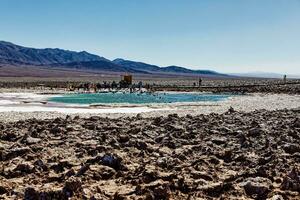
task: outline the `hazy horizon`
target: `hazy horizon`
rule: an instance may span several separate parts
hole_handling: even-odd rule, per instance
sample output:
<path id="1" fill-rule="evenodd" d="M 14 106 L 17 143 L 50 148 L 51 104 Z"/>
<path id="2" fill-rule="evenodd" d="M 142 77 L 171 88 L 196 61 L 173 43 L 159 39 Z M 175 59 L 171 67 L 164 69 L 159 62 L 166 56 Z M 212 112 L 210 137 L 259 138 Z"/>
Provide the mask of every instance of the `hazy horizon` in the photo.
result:
<path id="1" fill-rule="evenodd" d="M 275 3 L 271 0 L 259 1 L 235 1 L 231 0 L 221 1 L 201 1 L 192 0 L 186 1 L 174 0 L 141 2 L 136 0 L 130 1 L 123 0 L 101 1 L 82 1 L 76 0 L 72 1 L 60 0 L 45 1 L 29 0 L 20 2 L 16 0 L 3 0 L 0 4 L 1 29 L 0 40 L 11 42 L 18 45 L 37 48 L 58 48 L 77 51 L 86 51 L 110 59 L 120 58 L 148 63 L 163 66 L 176 65 L 196 69 L 206 69 L 226 73 L 269 72 L 284 74 L 300 74 L 300 29 L 299 25 L 300 17 L 300 0 L 283 1 L 279 0 Z"/>

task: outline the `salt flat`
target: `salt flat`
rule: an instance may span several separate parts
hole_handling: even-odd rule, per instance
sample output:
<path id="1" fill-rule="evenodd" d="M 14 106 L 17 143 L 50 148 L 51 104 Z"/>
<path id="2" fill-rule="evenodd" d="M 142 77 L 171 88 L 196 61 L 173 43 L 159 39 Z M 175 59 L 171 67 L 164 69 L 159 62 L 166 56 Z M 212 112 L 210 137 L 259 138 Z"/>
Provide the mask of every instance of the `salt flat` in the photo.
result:
<path id="1" fill-rule="evenodd" d="M 85 117 L 89 117 L 95 115 L 105 117 L 112 117 L 133 116 L 139 113 L 144 117 L 155 116 L 164 116 L 169 114 L 176 113 L 182 116 L 189 114 L 193 115 L 215 113 L 224 113 L 231 107 L 239 111 L 252 111 L 258 109 L 274 110 L 283 109 L 290 109 L 300 107 L 300 95 L 280 94 L 266 94 L 256 93 L 245 95 L 241 95 L 229 97 L 227 100 L 216 102 L 197 102 L 187 103 L 153 104 L 132 105 L 120 104 L 115 104 L 96 106 L 90 107 L 86 105 L 72 105 L 58 104 L 47 102 L 47 98 L 58 95 L 60 94 L 51 94 L 43 95 L 36 92 L 20 92 L 6 93 L 0 93 L 0 121 L 14 121 L 23 120 L 31 118 L 45 119 L 49 118 L 64 117 L 67 115 Z"/>

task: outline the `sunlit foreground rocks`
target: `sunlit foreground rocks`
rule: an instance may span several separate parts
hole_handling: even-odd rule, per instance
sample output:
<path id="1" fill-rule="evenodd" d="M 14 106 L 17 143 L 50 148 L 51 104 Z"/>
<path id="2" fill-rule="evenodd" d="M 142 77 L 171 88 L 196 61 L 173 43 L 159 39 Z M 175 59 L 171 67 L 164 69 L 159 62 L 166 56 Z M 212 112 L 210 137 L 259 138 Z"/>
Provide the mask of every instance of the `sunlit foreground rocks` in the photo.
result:
<path id="1" fill-rule="evenodd" d="M 262 110 L 249 113 L 236 112 L 231 108 L 227 113 L 220 115 L 216 114 L 179 117 L 175 114 L 167 117 L 147 118 L 142 117 L 111 119 L 95 117 L 87 119 L 82 119 L 78 117 L 52 120 L 30 120 L 4 124 L 0 124 L 0 199 L 71 199 L 191 199 L 270 199 L 275 200 L 300 198 L 300 110 L 291 110 L 269 111 Z"/>

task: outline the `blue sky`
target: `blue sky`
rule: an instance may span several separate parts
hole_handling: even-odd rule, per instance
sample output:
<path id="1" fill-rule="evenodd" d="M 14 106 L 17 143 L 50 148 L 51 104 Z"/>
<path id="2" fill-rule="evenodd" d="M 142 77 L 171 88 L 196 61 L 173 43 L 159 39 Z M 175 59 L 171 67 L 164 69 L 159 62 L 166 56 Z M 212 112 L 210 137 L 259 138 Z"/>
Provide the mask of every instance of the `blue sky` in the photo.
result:
<path id="1" fill-rule="evenodd" d="M 0 0 L 0 40 L 3 40 L 26 46 L 42 48 L 47 47 L 56 47 L 78 51 L 85 50 L 112 59 L 119 57 L 134 60 L 141 61 L 162 66 L 173 65 L 184 66 L 195 69 L 209 69 L 224 72 L 244 72 L 261 71 L 294 74 L 300 74 L 300 0 L 42 0 Z"/>

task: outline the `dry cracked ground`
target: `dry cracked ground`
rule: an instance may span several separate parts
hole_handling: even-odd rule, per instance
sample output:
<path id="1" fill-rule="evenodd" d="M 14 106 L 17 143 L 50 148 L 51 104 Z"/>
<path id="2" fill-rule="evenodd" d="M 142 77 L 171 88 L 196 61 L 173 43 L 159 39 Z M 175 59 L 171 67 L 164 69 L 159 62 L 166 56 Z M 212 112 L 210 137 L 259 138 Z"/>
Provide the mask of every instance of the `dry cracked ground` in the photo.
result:
<path id="1" fill-rule="evenodd" d="M 102 199 L 190 199 L 270 199 L 274 200 L 289 199 L 300 199 L 300 109 L 291 110 L 269 111 L 261 110 L 249 113 L 236 112 L 231 108 L 228 113 L 180 117 L 175 114 L 166 117 L 148 118 L 135 117 L 114 119 L 94 117 L 86 119 L 68 117 L 49 120 L 40 120 L 34 119 L 10 123 L 0 123 L 0 199 Z"/>

